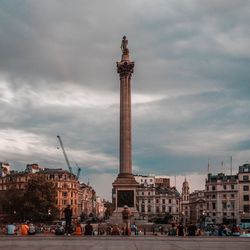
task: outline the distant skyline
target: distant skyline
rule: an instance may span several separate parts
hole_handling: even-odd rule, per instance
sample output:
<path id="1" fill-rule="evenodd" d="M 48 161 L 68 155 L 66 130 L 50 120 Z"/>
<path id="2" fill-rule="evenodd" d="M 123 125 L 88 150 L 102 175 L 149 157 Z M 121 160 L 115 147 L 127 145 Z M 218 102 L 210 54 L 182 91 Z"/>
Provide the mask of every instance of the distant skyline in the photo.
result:
<path id="1" fill-rule="evenodd" d="M 122 36 L 127 35 L 131 58 L 135 63 L 135 70 L 132 79 L 133 168 L 135 174 L 170 175 L 174 184 L 173 176 L 177 176 L 177 189 L 186 177 L 193 189 L 203 189 L 209 159 L 211 172 L 215 174 L 222 171 L 221 161 L 229 174 L 231 155 L 235 173 L 239 166 L 250 160 L 250 72 L 250 2 L 243 0 L 178 1 L 172 0 L 130 0 L 121 2 L 116 0 L 98 1 L 73 0 L 69 1 L 44 0 L 40 1 L 18 0 L 13 1 L 3 0 L 0 3 L 0 117 L 0 161 L 8 161 L 15 170 L 23 170 L 27 164 L 36 163 L 44 167 L 68 169 L 56 137 L 60 134 L 72 166 L 76 163 L 82 168 L 81 180 L 85 182 L 89 181 L 100 196 L 111 199 L 112 183 L 117 175 L 119 167 L 119 76 L 116 72 L 116 61 L 120 61 L 121 53 L 120 47 Z"/>

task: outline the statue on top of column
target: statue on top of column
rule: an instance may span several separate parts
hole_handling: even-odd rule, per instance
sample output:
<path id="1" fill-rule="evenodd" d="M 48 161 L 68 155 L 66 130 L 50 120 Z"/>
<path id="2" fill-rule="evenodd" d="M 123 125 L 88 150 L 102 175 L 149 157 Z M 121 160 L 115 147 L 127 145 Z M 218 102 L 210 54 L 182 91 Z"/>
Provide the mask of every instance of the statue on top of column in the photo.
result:
<path id="1" fill-rule="evenodd" d="M 127 41 L 126 36 L 123 36 L 123 39 L 121 45 L 121 49 L 124 55 L 125 54 L 129 54 L 128 43 L 128 39 Z"/>

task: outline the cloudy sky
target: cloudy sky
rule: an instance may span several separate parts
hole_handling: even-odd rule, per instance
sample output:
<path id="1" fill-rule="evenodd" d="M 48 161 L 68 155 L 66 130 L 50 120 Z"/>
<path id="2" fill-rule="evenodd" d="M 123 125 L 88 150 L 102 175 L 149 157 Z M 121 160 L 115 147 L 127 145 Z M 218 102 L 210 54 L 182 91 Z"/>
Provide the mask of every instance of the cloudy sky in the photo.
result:
<path id="1" fill-rule="evenodd" d="M 28 163 L 38 163 L 42 166 L 54 168 L 59 167 L 67 169 L 56 135 L 60 134 L 73 167 L 76 163 L 82 167 L 81 180 L 85 182 L 89 179 L 91 184 L 102 197 L 110 198 L 111 184 L 118 174 L 119 142 L 119 77 L 116 72 L 116 63 L 121 57 L 120 43 L 124 33 L 128 38 L 131 58 L 135 61 L 135 71 L 132 79 L 133 159 L 134 173 L 176 176 L 178 188 L 186 175 L 192 189 L 203 188 L 209 158 L 212 173 L 224 171 L 229 172 L 231 155 L 233 159 L 234 170 L 250 159 L 250 25 L 250 2 L 245 0 L 212 0 L 208 1 L 196 0 L 129 0 L 125 1 L 113 0 L 100 1 L 94 0 L 45 0 L 41 1 L 21 0 L 0 0 L 0 7 L 0 161 L 8 161 L 15 170 L 23 170 Z"/>

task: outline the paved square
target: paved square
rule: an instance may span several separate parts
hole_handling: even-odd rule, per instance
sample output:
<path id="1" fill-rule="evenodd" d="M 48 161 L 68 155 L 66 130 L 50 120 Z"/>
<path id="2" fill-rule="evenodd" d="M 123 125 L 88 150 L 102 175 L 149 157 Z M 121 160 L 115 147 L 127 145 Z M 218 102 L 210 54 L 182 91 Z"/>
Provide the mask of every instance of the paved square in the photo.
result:
<path id="1" fill-rule="evenodd" d="M 0 238 L 0 250 L 14 250 L 18 249 L 33 250 L 40 250 L 44 249 L 49 250 L 54 250 L 58 249 L 63 250 L 76 250 L 80 249 L 89 250 L 214 250 L 218 249 L 222 250 L 250 250 L 250 238 L 230 238 L 208 237 L 181 238 L 175 237 L 118 237 L 86 237 L 82 236 L 78 237 L 74 236 L 69 237 L 63 236 L 53 237 L 55 236 L 30 236 L 24 237 L 18 236 L 14 237 L 12 236 L 8 237 L 4 236 Z"/>

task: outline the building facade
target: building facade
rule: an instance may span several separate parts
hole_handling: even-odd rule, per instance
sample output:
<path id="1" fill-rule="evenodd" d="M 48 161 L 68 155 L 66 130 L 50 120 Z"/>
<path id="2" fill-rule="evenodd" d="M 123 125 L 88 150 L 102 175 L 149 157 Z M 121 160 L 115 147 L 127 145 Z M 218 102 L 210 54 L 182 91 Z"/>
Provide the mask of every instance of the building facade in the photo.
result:
<path id="1" fill-rule="evenodd" d="M 180 209 L 181 211 L 180 216 L 181 221 L 186 225 L 190 222 L 190 214 L 189 199 L 189 195 L 190 191 L 189 184 L 185 177 L 184 183 L 183 181 L 182 189 L 180 205 Z"/>
<path id="2" fill-rule="evenodd" d="M 205 221 L 206 211 L 206 205 L 205 194 L 204 190 L 195 190 L 194 192 L 190 193 L 189 198 L 189 209 L 190 215 L 189 222 L 192 224 L 200 223 L 204 221 Z"/>
<path id="3" fill-rule="evenodd" d="M 239 205 L 240 221 L 242 222 L 246 222 L 250 223 L 250 178 L 250 164 L 243 164 L 245 165 L 239 166 L 238 179 L 239 201 Z"/>
<path id="4" fill-rule="evenodd" d="M 141 218 L 143 219 L 152 220 L 156 218 L 163 218 L 166 216 L 171 216 L 171 220 L 176 222 L 179 221 L 179 209 L 180 195 L 177 191 L 175 187 L 170 187 L 169 178 L 161 177 L 157 177 L 152 175 L 146 176 L 139 175 L 135 175 L 135 180 L 139 183 L 139 187 L 137 189 L 137 209 Z"/>
<path id="5" fill-rule="evenodd" d="M 68 171 L 61 169 L 53 169 L 43 168 L 36 164 L 28 164 L 25 171 L 21 172 L 14 171 L 10 171 L 10 173 L 4 176 L 0 177 L 0 192 L 6 192 L 12 187 L 21 190 L 25 190 L 27 186 L 28 181 L 36 174 L 42 174 L 55 185 L 56 189 L 56 205 L 59 210 L 59 219 L 64 218 L 64 209 L 69 203 L 71 206 L 74 219 L 78 217 L 84 212 L 87 216 L 91 213 L 94 214 L 96 213 L 100 214 L 99 209 L 96 211 L 96 193 L 93 188 L 83 183 L 80 183 L 76 176 Z M 98 200 L 98 206 L 102 212 L 103 209 L 101 204 L 101 200 Z"/>
<path id="6" fill-rule="evenodd" d="M 238 185 L 238 175 L 226 175 L 221 173 L 216 175 L 208 174 L 208 178 L 206 180 L 205 188 L 206 210 L 205 209 L 206 216 L 210 217 L 213 222 L 217 224 L 224 223 L 239 223 L 239 208 Z"/>

